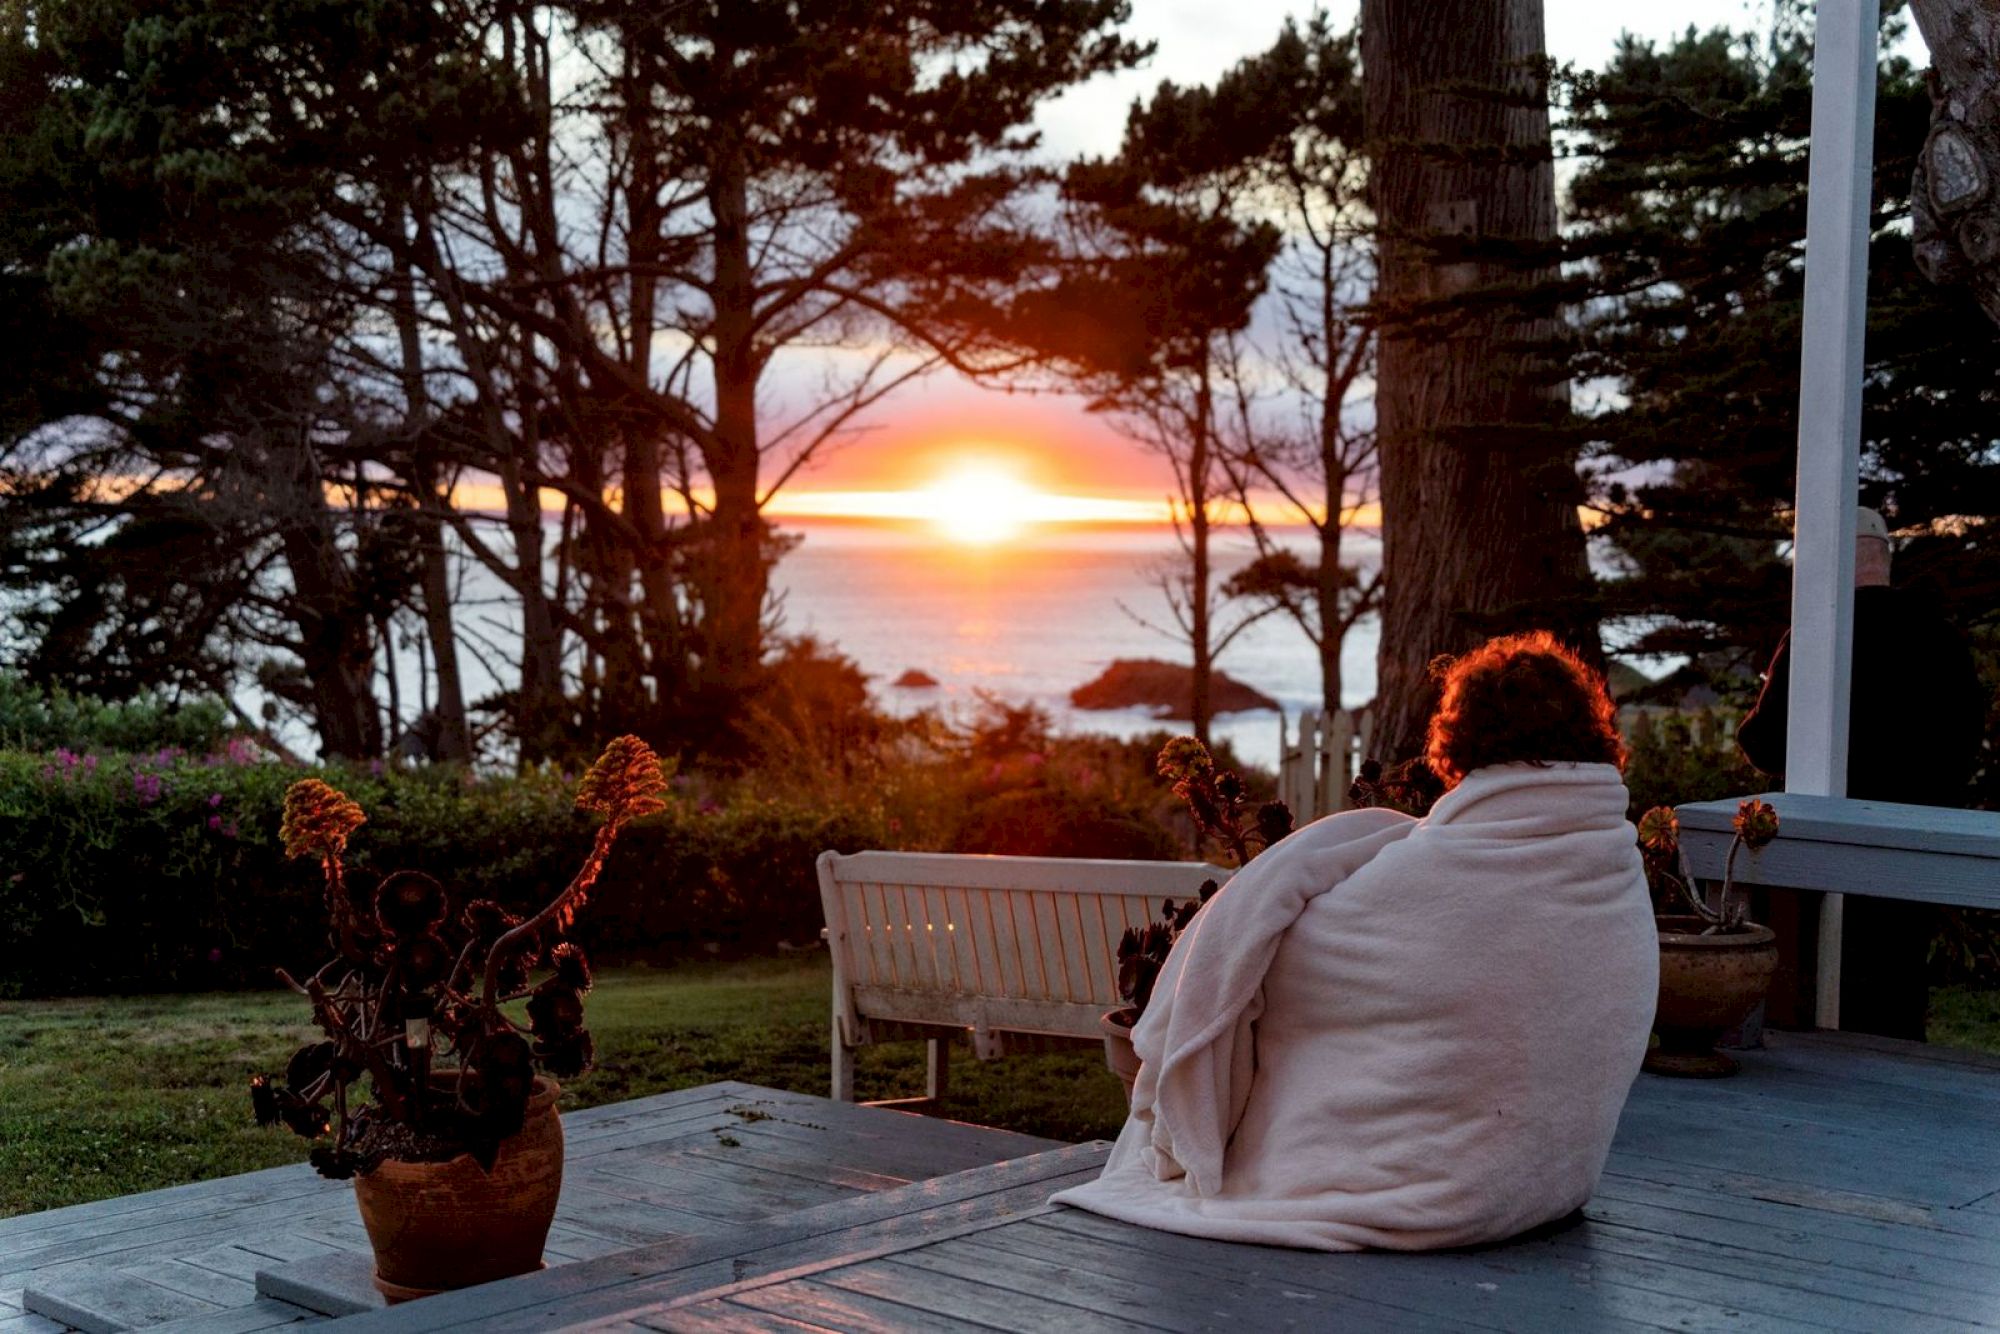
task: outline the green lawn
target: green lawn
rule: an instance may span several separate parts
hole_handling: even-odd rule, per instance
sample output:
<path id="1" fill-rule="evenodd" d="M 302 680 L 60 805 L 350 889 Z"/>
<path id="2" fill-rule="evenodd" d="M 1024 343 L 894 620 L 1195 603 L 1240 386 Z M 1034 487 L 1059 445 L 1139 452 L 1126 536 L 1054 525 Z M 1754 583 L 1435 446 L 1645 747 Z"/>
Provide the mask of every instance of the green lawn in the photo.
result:
<path id="1" fill-rule="evenodd" d="M 0 1002 L 0 1217 L 304 1160 L 306 1143 L 284 1130 L 261 1131 L 252 1122 L 245 1083 L 254 1070 L 281 1071 L 293 1047 L 312 1036 L 302 1002 L 287 992 Z M 824 954 L 801 957 L 601 972 L 588 1011 L 598 1050 L 598 1069 L 565 1087 L 564 1106 L 574 1109 L 728 1078 L 823 1095 L 828 1089 L 827 1011 L 831 977 Z M 966 1053 L 954 1062 L 948 1116 L 1068 1140 L 1113 1136 L 1123 1118 L 1122 1093 L 1097 1052 L 1085 1050 L 979 1064 Z M 922 1094 L 923 1044 L 901 1043 L 863 1050 L 855 1083 L 863 1100 Z"/>
<path id="2" fill-rule="evenodd" d="M 295 996 L 276 992 L 0 1002 L 0 1217 L 303 1160 L 306 1144 L 285 1131 L 260 1131 L 251 1120 L 245 1084 L 253 1070 L 280 1070 L 294 1045 L 310 1036 Z M 581 1107 L 729 1078 L 817 1094 L 827 1091 L 828 961 L 815 956 L 604 972 L 591 998 L 590 1023 L 598 1044 L 598 1070 L 566 1087 L 564 1106 Z M 976 1063 L 966 1054 L 954 1062 L 950 1116 L 1067 1140 L 1113 1136 L 1124 1116 L 1120 1090 L 1095 1050 Z M 1932 1040 L 2000 1052 L 2000 993 L 1947 989 L 1933 993 Z M 906 1042 L 862 1051 L 856 1089 L 863 1099 L 914 1096 L 922 1092 L 923 1047 Z"/>
<path id="3" fill-rule="evenodd" d="M 1961 987 L 1933 989 L 1926 1034 L 1931 1042 L 2000 1054 L 2000 990 L 1978 990 Z"/>

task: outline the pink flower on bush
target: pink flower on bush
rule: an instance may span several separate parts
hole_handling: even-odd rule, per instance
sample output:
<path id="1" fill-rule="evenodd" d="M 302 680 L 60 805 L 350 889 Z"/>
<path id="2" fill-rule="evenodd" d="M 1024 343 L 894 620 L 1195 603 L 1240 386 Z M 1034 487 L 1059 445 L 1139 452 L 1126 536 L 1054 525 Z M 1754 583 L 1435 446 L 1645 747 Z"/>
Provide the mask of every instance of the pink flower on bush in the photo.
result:
<path id="1" fill-rule="evenodd" d="M 220 807 L 224 799 L 220 792 L 213 792 L 209 797 L 207 801 L 208 806 L 212 809 Z"/>
<path id="2" fill-rule="evenodd" d="M 219 815 L 209 815 L 207 822 L 207 827 L 212 831 L 221 831 L 223 822 Z"/>
<path id="3" fill-rule="evenodd" d="M 56 764 L 45 767 L 43 773 L 44 780 L 52 780 L 59 776 L 65 781 L 73 780 L 80 772 L 86 776 L 94 774 L 98 766 L 98 758 L 94 755 L 83 755 L 64 747 L 58 747 L 55 753 Z"/>
<path id="4" fill-rule="evenodd" d="M 159 774 L 142 771 L 135 771 L 132 776 L 135 799 L 140 806 L 150 806 L 160 799 L 164 791 L 164 783 Z"/>

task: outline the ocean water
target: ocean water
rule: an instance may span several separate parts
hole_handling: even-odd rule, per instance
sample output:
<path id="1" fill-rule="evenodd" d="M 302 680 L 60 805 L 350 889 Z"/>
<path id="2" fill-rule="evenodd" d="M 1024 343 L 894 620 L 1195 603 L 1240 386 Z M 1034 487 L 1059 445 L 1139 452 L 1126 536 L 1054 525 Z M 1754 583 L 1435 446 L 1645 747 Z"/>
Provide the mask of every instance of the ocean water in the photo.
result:
<path id="1" fill-rule="evenodd" d="M 1180 723 L 1136 711 L 1083 711 L 1070 707 L 1068 694 L 1120 657 L 1189 661 L 1188 649 L 1170 631 L 1173 612 L 1162 584 L 1182 557 L 1169 529 L 1043 527 L 990 546 L 955 544 L 919 527 L 818 523 L 797 526 L 804 540 L 775 570 L 786 632 L 813 634 L 852 658 L 869 674 L 876 699 L 894 712 L 936 707 L 961 713 L 976 709 L 981 691 L 1044 707 L 1063 729 L 1132 735 Z M 1275 615 L 1250 626 L 1228 646 L 1218 668 L 1278 701 L 1289 718 L 1320 703 L 1319 661 L 1311 643 L 1292 621 Z M 1212 729 L 1250 763 L 1273 767 L 1279 748 L 1279 714 L 1264 710 L 1222 715 Z M 1376 628 L 1367 622 L 1350 635 L 1343 650 L 1343 685 L 1350 707 L 1374 694 Z M 1254 555 L 1247 537 L 1231 534 L 1218 542 L 1217 584 Z M 1353 561 L 1370 568 L 1380 557 L 1373 537 L 1352 538 Z M 936 689 L 898 689 L 894 679 L 913 668 L 939 680 Z M 1238 614 L 1225 607 L 1223 626 Z"/>
<path id="2" fill-rule="evenodd" d="M 1190 661 L 1186 645 L 1172 632 L 1173 612 L 1163 585 L 1183 560 L 1171 528 L 1042 524 L 985 547 L 955 542 L 920 524 L 795 519 L 785 529 L 802 540 L 773 570 L 782 634 L 809 634 L 854 660 L 868 677 L 877 704 L 899 715 L 930 707 L 964 720 L 978 711 L 983 691 L 1010 703 L 1031 703 L 1047 710 L 1060 730 L 1129 736 L 1188 724 L 1139 710 L 1083 711 L 1069 705 L 1069 694 L 1121 657 Z M 1294 727 L 1300 710 L 1320 707 L 1318 653 L 1294 622 L 1274 615 L 1251 625 L 1224 650 L 1217 667 L 1277 701 Z M 457 605 L 467 699 L 473 700 L 513 687 L 520 621 L 514 603 L 491 574 L 467 561 Z M 1211 729 L 1247 763 L 1275 768 L 1281 742 L 1277 710 L 1220 714 Z M 1351 707 L 1373 698 L 1377 628 L 1369 621 L 1349 635 L 1343 654 L 1345 702 Z M 427 694 L 419 657 L 406 641 L 394 664 L 406 717 Z M 1253 557 L 1248 536 L 1224 531 L 1214 546 L 1217 586 Z M 1350 560 L 1368 570 L 1379 564 L 1379 543 L 1371 536 L 1356 536 Z M 315 749 L 311 733 L 294 720 L 279 735 L 305 754 Z M 898 688 L 894 680 L 912 668 L 938 680 L 935 689 Z M 1301 530 L 1285 538 L 1305 555 L 1310 537 Z M 1226 629 L 1240 614 L 1225 605 L 1217 620 Z M 262 700 L 245 694 L 253 714 Z"/>

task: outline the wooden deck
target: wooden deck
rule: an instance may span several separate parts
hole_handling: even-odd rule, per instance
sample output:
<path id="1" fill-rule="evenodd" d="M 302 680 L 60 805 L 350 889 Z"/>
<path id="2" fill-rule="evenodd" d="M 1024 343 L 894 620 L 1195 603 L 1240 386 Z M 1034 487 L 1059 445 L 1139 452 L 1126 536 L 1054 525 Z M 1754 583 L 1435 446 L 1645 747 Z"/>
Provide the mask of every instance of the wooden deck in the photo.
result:
<path id="1" fill-rule="evenodd" d="M 1717 1082 L 1640 1077 L 1598 1196 L 1572 1225 L 1498 1247 L 1433 1255 L 1325 1254 L 1213 1242 L 1148 1231 L 1042 1203 L 1053 1188 L 1094 1172 L 1104 1146 L 1080 1146 L 808 1211 L 733 1235 L 685 1239 L 341 1322 L 341 1334 L 397 1334 L 430 1329 L 879 1330 L 1260 1330 L 1271 1328 L 1578 1330 L 1668 1329 L 1950 1331 L 2000 1326 L 2000 1062 L 1963 1053 L 1846 1035 L 1774 1036 L 1772 1050 L 1747 1054 L 1741 1076 Z"/>
<path id="2" fill-rule="evenodd" d="M 635 1246 L 705 1234 L 735 1234 L 761 1220 L 1059 1147 L 1028 1136 L 728 1082 L 565 1114 L 567 1161 L 562 1199 L 545 1258 L 552 1267 L 623 1252 Z M 64 1330 L 252 1331 L 380 1305 L 367 1282 L 372 1266 L 349 1184 L 325 1181 L 301 1165 L 0 1220 L 0 1334 Z"/>
<path id="3" fill-rule="evenodd" d="M 535 1275 L 338 1320 L 339 1334 L 404 1334 L 417 1330 L 1070 1330 L 1332 1328 L 1439 1330 L 1654 1329 L 1945 1331 L 2000 1327 L 2000 1060 L 1853 1035 L 1778 1035 L 1730 1081 L 1639 1079 L 1599 1192 L 1578 1220 L 1502 1246 L 1435 1254 L 1326 1254 L 1205 1241 L 1140 1229 L 1044 1203 L 1051 1191 L 1095 1173 L 1106 1145 L 1062 1146 L 740 1085 L 720 1085 L 572 1117 L 579 1193 L 553 1241 L 575 1260 Z M 271 1253 L 275 1236 L 352 1242 L 346 1196 L 293 1174 L 265 1173 L 188 1190 L 200 1217 L 165 1192 L 0 1223 L 0 1295 L 33 1269 L 89 1253 L 155 1278 L 160 1255 L 223 1274 L 215 1250 Z M 266 1296 L 257 1305 L 212 1312 L 178 1328 L 249 1329 L 259 1320 L 306 1318 Z M 241 1202 L 238 1215 L 217 1214 L 208 1195 L 227 1189 Z M 301 1226 L 302 1197 L 321 1226 Z"/>

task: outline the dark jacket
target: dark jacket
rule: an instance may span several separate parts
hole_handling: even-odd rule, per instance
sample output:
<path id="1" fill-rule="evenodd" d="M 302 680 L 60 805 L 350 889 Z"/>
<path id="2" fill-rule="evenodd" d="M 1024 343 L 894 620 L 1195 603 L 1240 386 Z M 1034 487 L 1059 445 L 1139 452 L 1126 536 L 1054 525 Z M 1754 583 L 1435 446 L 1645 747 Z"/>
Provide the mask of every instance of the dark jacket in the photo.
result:
<path id="1" fill-rule="evenodd" d="M 1965 641 L 1944 617 L 1923 599 L 1898 588 L 1872 586 L 1856 589 L 1847 796 L 1920 805 L 1963 806 L 1989 706 Z M 1768 774 L 1785 773 L 1790 658 L 1788 633 L 1773 659 L 1758 702 L 1739 727 L 1737 739 L 1747 759 Z"/>

